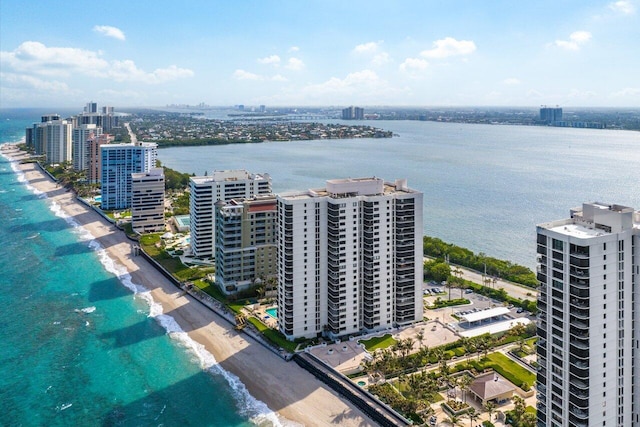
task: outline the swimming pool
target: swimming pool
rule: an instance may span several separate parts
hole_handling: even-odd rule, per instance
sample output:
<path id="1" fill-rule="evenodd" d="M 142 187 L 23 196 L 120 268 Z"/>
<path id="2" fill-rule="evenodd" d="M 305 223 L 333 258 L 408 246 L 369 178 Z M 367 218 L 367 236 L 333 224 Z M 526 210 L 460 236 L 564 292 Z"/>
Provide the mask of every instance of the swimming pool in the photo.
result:
<path id="1" fill-rule="evenodd" d="M 265 310 L 267 314 L 271 316 L 272 317 L 277 319 L 277 307 L 272 307 Z"/>

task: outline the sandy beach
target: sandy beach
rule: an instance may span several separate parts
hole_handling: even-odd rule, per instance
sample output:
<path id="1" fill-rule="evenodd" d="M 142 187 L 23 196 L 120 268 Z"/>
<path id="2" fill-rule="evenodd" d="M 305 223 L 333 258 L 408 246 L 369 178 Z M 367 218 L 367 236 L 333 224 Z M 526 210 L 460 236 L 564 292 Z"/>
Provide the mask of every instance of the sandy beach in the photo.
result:
<path id="1" fill-rule="evenodd" d="M 100 242 L 113 260 L 127 269 L 134 283 L 142 285 L 149 290 L 154 300 L 162 305 L 163 313 L 173 317 L 180 326 L 192 339 L 206 348 L 224 369 L 238 376 L 251 395 L 264 403 L 283 418 L 283 424 L 313 426 L 337 425 L 344 426 L 365 426 L 374 424 L 363 413 L 293 362 L 286 362 L 246 335 L 235 331 L 227 322 L 188 295 L 184 295 L 142 257 L 131 255 L 131 243 L 122 232 L 114 227 L 94 211 L 76 200 L 73 193 L 59 187 L 33 163 L 18 164 L 30 185 L 44 193 Z M 2 149 L 3 154 L 15 160 L 24 159 L 26 155 L 12 146 Z"/>

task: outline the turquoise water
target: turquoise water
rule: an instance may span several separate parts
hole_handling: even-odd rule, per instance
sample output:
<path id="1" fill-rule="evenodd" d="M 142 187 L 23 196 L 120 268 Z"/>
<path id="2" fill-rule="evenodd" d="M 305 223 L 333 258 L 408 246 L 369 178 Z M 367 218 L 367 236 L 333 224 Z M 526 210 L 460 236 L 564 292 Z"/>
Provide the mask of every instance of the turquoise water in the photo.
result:
<path id="1" fill-rule="evenodd" d="M 277 319 L 277 307 L 273 307 L 265 310 L 267 314 L 271 316 L 272 317 Z"/>
<path id="2" fill-rule="evenodd" d="M 187 337 L 171 317 L 161 314 L 159 308 L 125 271 L 110 260 L 103 249 L 57 207 L 25 184 L 23 178 L 4 157 L 0 158 L 0 304 L 0 425 L 17 426 L 46 425 L 111 426 L 174 425 L 197 426 L 247 426 L 255 423 L 279 423 L 265 405 L 252 398 L 236 377 L 222 370 L 211 356 Z M 3 110 L 0 123 L 0 142 L 20 140 L 25 129 L 38 115 L 25 117 Z"/>

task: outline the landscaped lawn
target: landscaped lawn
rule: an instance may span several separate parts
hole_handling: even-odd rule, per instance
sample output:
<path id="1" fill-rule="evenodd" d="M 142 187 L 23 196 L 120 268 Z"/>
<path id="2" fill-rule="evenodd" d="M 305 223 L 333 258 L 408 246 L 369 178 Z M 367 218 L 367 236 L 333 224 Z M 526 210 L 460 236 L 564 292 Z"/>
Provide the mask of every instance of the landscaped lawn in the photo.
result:
<path id="1" fill-rule="evenodd" d="M 501 353 L 496 352 L 494 353 L 490 353 L 487 357 L 483 358 L 479 361 L 471 361 L 470 363 L 480 371 L 486 368 L 491 368 L 518 387 L 521 387 L 523 383 L 527 383 L 530 388 L 536 380 L 536 375 L 531 372 Z"/>
<path id="2" fill-rule="evenodd" d="M 248 321 L 257 328 L 260 333 L 268 340 L 289 352 L 294 352 L 298 344 L 295 342 L 289 341 L 285 338 L 283 334 L 273 329 L 269 328 L 265 325 L 258 319 L 254 317 L 249 317 Z"/>
<path id="3" fill-rule="evenodd" d="M 395 344 L 397 340 L 393 338 L 391 334 L 386 334 L 381 337 L 374 337 L 370 339 L 366 340 L 360 340 L 361 343 L 364 344 L 367 351 L 372 352 L 378 349 L 383 349 L 391 346 Z"/>

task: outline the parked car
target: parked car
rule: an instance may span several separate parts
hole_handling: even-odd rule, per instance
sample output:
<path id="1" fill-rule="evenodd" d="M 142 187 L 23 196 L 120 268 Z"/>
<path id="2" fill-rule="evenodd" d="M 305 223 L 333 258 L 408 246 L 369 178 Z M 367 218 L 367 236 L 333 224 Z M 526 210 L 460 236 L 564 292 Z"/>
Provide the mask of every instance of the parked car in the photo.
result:
<path id="1" fill-rule="evenodd" d="M 519 307 L 516 311 L 516 313 L 523 313 L 524 311 L 525 310 L 521 307 Z"/>
<path id="2" fill-rule="evenodd" d="M 465 294 L 472 294 L 473 292 L 473 290 L 471 289 L 466 289 L 465 292 Z"/>
<path id="3" fill-rule="evenodd" d="M 430 289 L 425 289 L 423 292 L 424 295 L 429 295 L 432 293 L 428 290 Z"/>

